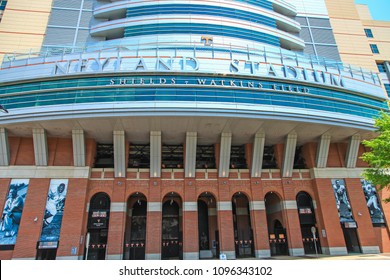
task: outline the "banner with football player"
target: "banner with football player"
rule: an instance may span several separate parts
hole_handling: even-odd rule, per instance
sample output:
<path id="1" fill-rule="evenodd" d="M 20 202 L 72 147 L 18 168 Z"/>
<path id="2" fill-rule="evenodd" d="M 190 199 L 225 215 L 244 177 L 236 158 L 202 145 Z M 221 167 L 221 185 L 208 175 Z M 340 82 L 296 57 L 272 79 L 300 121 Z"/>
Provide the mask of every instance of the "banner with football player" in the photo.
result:
<path id="1" fill-rule="evenodd" d="M 23 210 L 26 198 L 29 183 L 29 179 L 12 179 L 10 184 L 9 189 L 3 210 L 1 218 L 0 231 L 0 245 L 15 245 Z"/>
<path id="2" fill-rule="evenodd" d="M 363 179 L 361 179 L 361 183 L 366 200 L 371 219 L 373 224 L 385 224 L 384 215 L 380 205 L 379 201 L 375 187 L 369 182 Z"/>
<path id="3" fill-rule="evenodd" d="M 47 199 L 42 228 L 40 242 L 55 242 L 59 240 L 62 221 L 65 203 L 67 191 L 68 183 L 68 179 L 52 179 L 50 183 Z"/>

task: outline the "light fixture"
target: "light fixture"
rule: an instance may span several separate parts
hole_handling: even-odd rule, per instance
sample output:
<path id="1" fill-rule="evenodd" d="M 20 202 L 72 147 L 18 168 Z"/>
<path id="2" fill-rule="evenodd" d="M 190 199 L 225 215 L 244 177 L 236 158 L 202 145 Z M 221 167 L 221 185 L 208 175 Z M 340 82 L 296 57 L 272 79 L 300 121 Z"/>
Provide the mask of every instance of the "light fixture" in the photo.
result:
<path id="1" fill-rule="evenodd" d="M 38 220 L 38 217 L 36 217 L 32 220 L 35 222 L 39 221 Z"/>

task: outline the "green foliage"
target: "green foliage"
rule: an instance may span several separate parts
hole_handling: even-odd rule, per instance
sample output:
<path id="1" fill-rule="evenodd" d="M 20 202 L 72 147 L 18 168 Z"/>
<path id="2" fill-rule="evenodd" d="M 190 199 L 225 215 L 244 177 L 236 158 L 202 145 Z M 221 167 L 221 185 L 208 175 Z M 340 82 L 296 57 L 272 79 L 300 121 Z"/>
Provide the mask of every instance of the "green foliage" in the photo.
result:
<path id="1" fill-rule="evenodd" d="M 362 143 L 371 150 L 363 154 L 362 159 L 370 165 L 370 168 L 367 168 L 363 174 L 364 178 L 369 181 L 371 181 L 374 185 L 379 186 L 379 189 L 390 188 L 390 115 L 387 113 L 381 112 L 379 117 L 375 119 L 375 126 L 377 129 L 378 136 L 371 140 L 366 140 Z M 390 197 L 383 200 L 386 202 L 390 202 Z"/>

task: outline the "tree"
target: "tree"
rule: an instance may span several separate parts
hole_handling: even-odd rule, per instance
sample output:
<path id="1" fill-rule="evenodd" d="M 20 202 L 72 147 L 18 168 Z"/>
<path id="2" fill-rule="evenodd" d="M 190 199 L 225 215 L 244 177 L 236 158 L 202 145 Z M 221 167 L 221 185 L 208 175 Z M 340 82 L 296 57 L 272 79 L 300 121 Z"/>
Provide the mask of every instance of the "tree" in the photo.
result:
<path id="1" fill-rule="evenodd" d="M 375 119 L 375 126 L 377 129 L 378 136 L 371 140 L 366 140 L 362 143 L 371 150 L 363 154 L 361 158 L 371 166 L 365 170 L 363 174 L 364 178 L 369 181 L 374 185 L 379 186 L 379 191 L 385 188 L 390 189 L 390 115 L 382 111 L 379 116 L 379 117 Z M 384 199 L 385 203 L 390 202 L 390 197 Z"/>

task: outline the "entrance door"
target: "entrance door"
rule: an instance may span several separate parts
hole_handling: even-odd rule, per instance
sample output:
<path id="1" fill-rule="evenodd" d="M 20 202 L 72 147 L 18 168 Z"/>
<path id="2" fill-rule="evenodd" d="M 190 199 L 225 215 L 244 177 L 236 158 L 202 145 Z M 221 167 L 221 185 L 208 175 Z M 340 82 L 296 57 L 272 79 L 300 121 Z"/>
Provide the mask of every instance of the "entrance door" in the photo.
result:
<path id="1" fill-rule="evenodd" d="M 56 258 L 57 248 L 55 249 L 38 249 L 37 252 L 36 260 L 55 260 Z"/>
<path id="2" fill-rule="evenodd" d="M 348 253 L 361 253 L 361 250 L 357 232 L 357 229 L 355 228 L 343 228 L 343 231 L 347 249 Z"/>
<path id="3" fill-rule="evenodd" d="M 316 219 L 312 199 L 308 193 L 302 191 L 297 194 L 296 200 L 298 208 L 298 212 L 301 230 L 302 237 L 302 241 L 304 248 L 305 254 L 310 254 L 321 253 L 320 241 L 318 237 L 318 230 L 316 229 L 315 238 L 313 237 L 312 228 L 316 228 Z"/>
<path id="4" fill-rule="evenodd" d="M 109 223 L 110 203 L 110 199 L 107 194 L 102 192 L 96 194 L 91 198 L 90 203 L 90 207 L 88 216 L 87 241 L 87 247 L 84 255 L 85 259 L 94 260 L 104 260 L 106 257 L 107 240 Z"/>
<path id="5" fill-rule="evenodd" d="M 286 231 L 283 227 L 280 221 L 276 220 L 274 224 L 274 233 L 273 238 L 271 243 L 270 241 L 271 247 L 271 255 L 288 255 L 288 247 Z"/>
<path id="6" fill-rule="evenodd" d="M 89 260 L 104 260 L 106 257 L 106 248 L 108 233 L 108 229 L 90 229 L 89 232 L 88 232 L 90 236 L 89 241 L 89 246 L 87 258 Z"/>
<path id="7" fill-rule="evenodd" d="M 208 214 L 208 208 L 207 204 L 203 201 L 202 200 L 198 200 L 198 228 L 199 244 L 199 248 L 201 251 L 204 250 L 209 250 L 209 235 Z"/>
<path id="8" fill-rule="evenodd" d="M 146 205 L 146 201 L 142 200 L 138 200 L 133 207 L 131 222 L 131 227 L 130 242 L 129 246 L 130 250 L 130 259 L 135 260 L 145 260 L 145 252 L 146 230 L 146 211 L 147 213 Z"/>
<path id="9" fill-rule="evenodd" d="M 322 253 L 320 244 L 318 236 L 318 230 L 316 230 L 315 235 L 316 238 L 314 240 L 313 235 L 311 228 L 315 225 L 301 225 L 302 241 L 303 239 L 304 250 L 305 254 L 314 254 L 318 253 L 320 254 Z M 317 248 L 317 253 L 316 251 Z"/>
<path id="10" fill-rule="evenodd" d="M 182 242 L 180 237 L 179 218 L 179 205 L 173 200 L 168 200 L 163 204 L 162 219 L 162 259 L 180 259 L 180 249 Z"/>
<path id="11" fill-rule="evenodd" d="M 234 231 L 235 247 L 236 257 L 239 258 L 254 257 L 254 251 L 253 232 L 251 226 L 249 207 L 249 201 L 247 197 L 239 192 L 234 195 L 232 200 L 233 212 L 233 221 Z"/>

